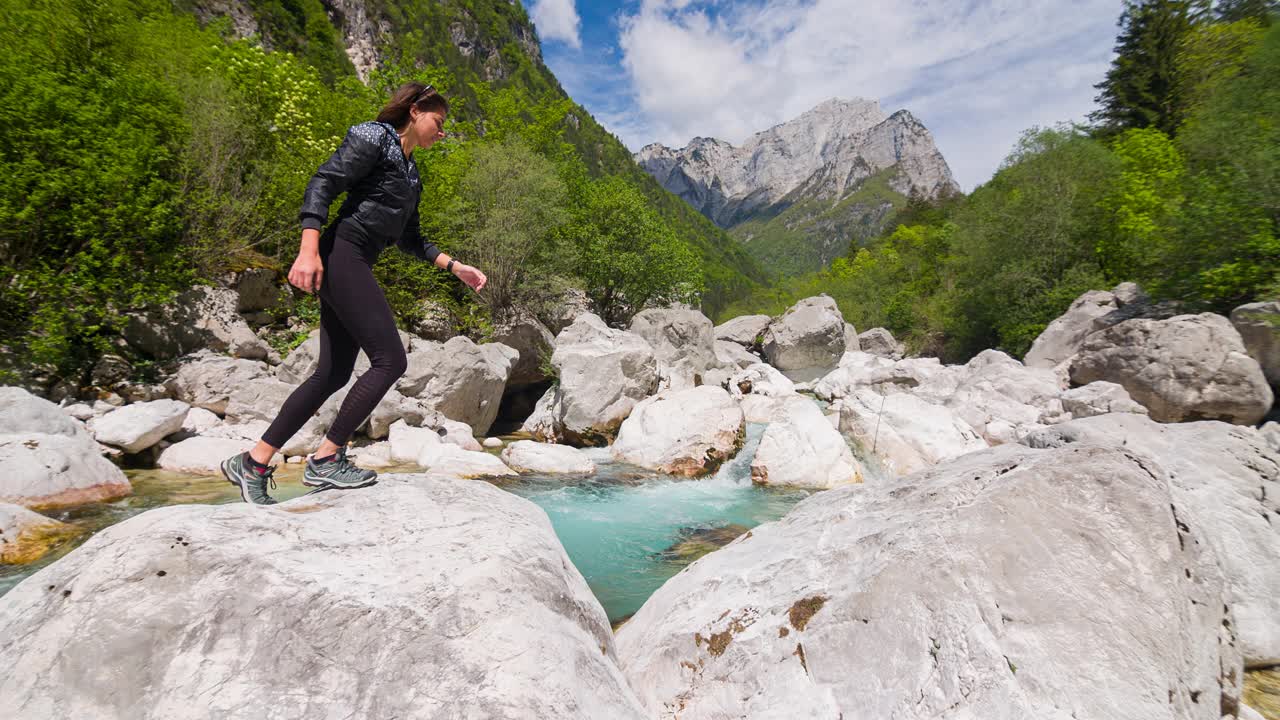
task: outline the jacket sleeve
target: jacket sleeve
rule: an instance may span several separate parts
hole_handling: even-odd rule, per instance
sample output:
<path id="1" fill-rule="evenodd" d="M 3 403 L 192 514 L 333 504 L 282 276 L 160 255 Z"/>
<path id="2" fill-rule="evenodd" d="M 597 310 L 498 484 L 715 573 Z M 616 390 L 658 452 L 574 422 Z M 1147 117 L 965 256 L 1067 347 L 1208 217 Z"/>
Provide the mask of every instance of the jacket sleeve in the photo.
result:
<path id="1" fill-rule="evenodd" d="M 336 198 L 370 173 L 378 162 L 381 152 L 378 144 L 356 132 L 354 127 L 349 130 L 341 145 L 328 160 L 324 162 L 312 177 L 305 191 L 300 216 L 302 228 L 321 229 L 328 220 L 329 207 Z"/>
<path id="2" fill-rule="evenodd" d="M 402 251 L 426 261 L 433 263 L 440 252 L 436 245 L 425 238 L 421 232 L 418 206 L 415 204 L 401 236 L 397 241 L 397 247 Z"/>

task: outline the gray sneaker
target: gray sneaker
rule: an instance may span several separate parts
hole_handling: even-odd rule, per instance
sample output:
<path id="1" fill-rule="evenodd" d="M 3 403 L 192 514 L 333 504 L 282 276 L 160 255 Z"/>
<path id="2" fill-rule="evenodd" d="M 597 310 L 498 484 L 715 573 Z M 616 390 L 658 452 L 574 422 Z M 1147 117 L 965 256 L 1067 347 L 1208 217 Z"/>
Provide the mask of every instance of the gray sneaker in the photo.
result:
<path id="1" fill-rule="evenodd" d="M 377 472 L 360 468 L 347 459 L 345 447 L 338 449 L 335 457 L 331 460 L 317 464 L 312 457 L 307 459 L 302 482 L 307 486 L 319 488 L 352 489 L 368 486 L 377 483 Z"/>
<path id="2" fill-rule="evenodd" d="M 267 488 L 276 489 L 276 484 L 273 477 L 275 467 L 270 467 L 264 472 L 258 472 L 252 465 L 247 451 L 222 461 L 221 470 L 228 481 L 239 487 L 243 501 L 256 505 L 274 505 L 278 502 L 269 496 Z"/>

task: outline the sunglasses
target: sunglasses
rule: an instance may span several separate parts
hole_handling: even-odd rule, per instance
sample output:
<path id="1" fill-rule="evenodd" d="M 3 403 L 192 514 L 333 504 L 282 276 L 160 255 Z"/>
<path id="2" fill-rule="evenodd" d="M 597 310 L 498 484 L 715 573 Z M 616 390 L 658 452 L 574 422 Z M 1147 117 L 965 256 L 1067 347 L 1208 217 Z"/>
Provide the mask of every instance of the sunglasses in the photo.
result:
<path id="1" fill-rule="evenodd" d="M 434 85 L 428 84 L 416 95 L 412 103 L 415 104 L 426 97 L 436 92 Z"/>

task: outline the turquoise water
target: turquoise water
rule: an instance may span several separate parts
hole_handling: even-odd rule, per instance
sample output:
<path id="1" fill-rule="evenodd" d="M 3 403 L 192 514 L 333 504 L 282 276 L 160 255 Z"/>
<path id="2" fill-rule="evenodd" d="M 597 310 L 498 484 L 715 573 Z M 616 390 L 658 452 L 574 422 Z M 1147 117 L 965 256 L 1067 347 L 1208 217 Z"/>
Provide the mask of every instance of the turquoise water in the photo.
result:
<path id="1" fill-rule="evenodd" d="M 595 477 L 570 484 L 553 478 L 528 478 L 506 488 L 544 508 L 568 554 L 614 622 L 632 615 L 656 589 L 688 563 L 665 556 L 663 552 L 692 532 L 734 525 L 750 527 L 779 518 L 808 493 L 757 487 L 750 482 L 750 462 L 765 426 L 751 425 L 743 449 L 713 477 L 701 479 L 678 479 L 646 472 L 630 466 L 609 463 L 606 453 L 594 453 L 598 468 Z"/>
<path id="2" fill-rule="evenodd" d="M 671 546 L 697 532 L 732 526 L 750 527 L 779 518 L 808 493 L 756 487 L 750 483 L 749 466 L 764 425 L 750 425 L 743 449 L 714 476 L 697 480 L 675 478 L 611 461 L 607 449 L 588 450 L 597 464 L 597 473 L 591 477 L 527 475 L 499 486 L 544 508 L 562 544 L 614 623 L 634 613 L 653 592 L 690 561 L 665 553 Z M 0 565 L 0 595 L 73 549 L 97 531 L 154 507 L 189 503 L 217 504 L 240 501 L 236 489 L 222 479 L 151 470 L 130 470 L 134 494 L 121 500 L 46 512 L 51 517 L 82 527 L 84 533 L 62 543 L 38 562 L 20 566 Z M 301 495 L 307 490 L 298 480 L 300 465 L 281 468 L 279 490 L 272 493 L 281 500 Z"/>

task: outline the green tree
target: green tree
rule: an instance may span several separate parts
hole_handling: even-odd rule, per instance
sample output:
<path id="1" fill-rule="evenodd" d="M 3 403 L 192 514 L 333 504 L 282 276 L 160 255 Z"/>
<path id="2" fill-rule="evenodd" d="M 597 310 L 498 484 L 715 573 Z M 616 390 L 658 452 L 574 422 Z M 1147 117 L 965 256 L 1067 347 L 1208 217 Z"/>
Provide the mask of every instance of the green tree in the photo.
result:
<path id="1" fill-rule="evenodd" d="M 1176 244 L 1175 223 L 1184 200 L 1183 192 L 1186 170 L 1184 159 L 1168 136 L 1154 128 L 1127 130 L 1113 143 L 1112 149 L 1122 167 L 1102 204 L 1113 213 L 1111 232 L 1099 236 L 1096 246 L 1100 263 L 1109 282 L 1136 280 L 1149 286 L 1162 280 L 1159 269 Z"/>
<path id="2" fill-rule="evenodd" d="M 471 166 L 463 177 L 455 210 L 457 251 L 467 262 L 481 268 L 489 279 L 479 298 L 495 317 L 500 317 L 520 300 L 537 301 L 527 296 L 541 284 L 532 281 L 548 275 L 555 237 L 568 218 L 565 190 L 550 161 L 538 155 L 516 138 L 501 143 L 482 145 L 474 150 Z"/>
<path id="3" fill-rule="evenodd" d="M 603 178 L 590 184 L 584 202 L 567 234 L 573 250 L 569 256 L 571 272 L 582 281 L 594 311 L 613 326 L 624 326 L 635 313 L 651 305 L 664 305 L 676 302 L 695 302 L 703 288 L 700 263 L 688 245 L 679 241 L 669 226 L 650 206 L 642 194 L 627 182 L 618 178 Z"/>
<path id="4" fill-rule="evenodd" d="M 1127 0 L 1119 21 L 1120 31 L 1115 48 L 1116 55 L 1103 81 L 1095 86 L 1100 92 L 1095 99 L 1100 108 L 1089 117 L 1109 132 L 1131 128 L 1155 127 L 1170 135 L 1175 133 L 1180 122 L 1176 59 L 1183 40 L 1197 22 L 1207 14 L 1207 4 L 1202 0 Z"/>
<path id="5" fill-rule="evenodd" d="M 1028 131 L 991 181 L 975 190 L 954 216 L 956 227 L 951 246 L 956 259 L 956 319 L 949 329 L 950 357 L 966 357 L 988 347 L 1000 347 L 1012 354 L 1022 354 L 1047 323 L 1060 314 L 1079 293 L 1105 283 L 1094 249 L 1098 238 L 1109 231 L 1110 218 L 1102 202 L 1119 169 L 1115 158 L 1104 146 L 1075 128 Z"/>
<path id="6" fill-rule="evenodd" d="M 1253 20 L 1265 27 L 1269 27 L 1275 15 L 1280 12 L 1280 3 L 1275 0 L 1219 0 L 1214 7 L 1215 17 L 1222 22 L 1231 23 L 1242 20 Z"/>

